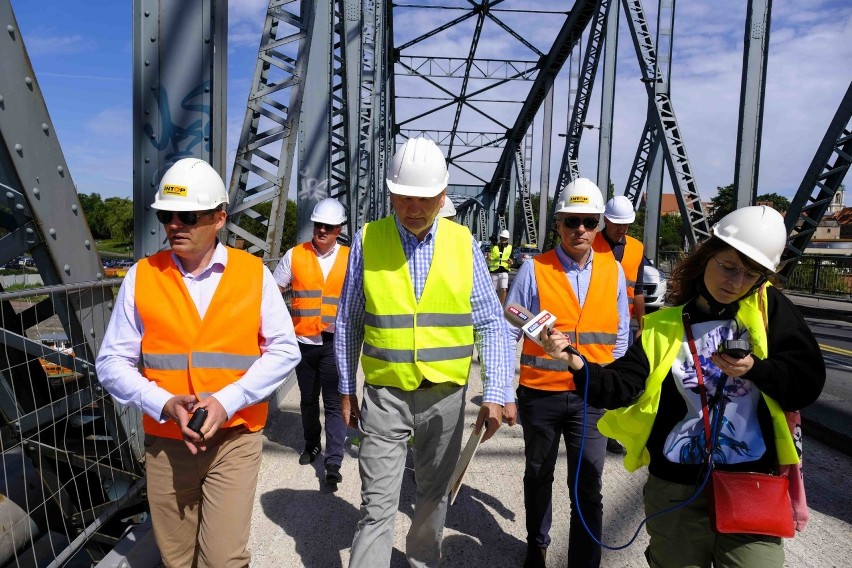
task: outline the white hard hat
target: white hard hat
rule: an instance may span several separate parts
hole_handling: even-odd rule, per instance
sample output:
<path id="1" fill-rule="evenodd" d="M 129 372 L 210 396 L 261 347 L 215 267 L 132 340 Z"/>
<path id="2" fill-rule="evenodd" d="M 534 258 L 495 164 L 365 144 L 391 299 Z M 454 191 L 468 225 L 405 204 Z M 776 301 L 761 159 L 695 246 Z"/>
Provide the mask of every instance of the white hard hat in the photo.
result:
<path id="1" fill-rule="evenodd" d="M 606 204 L 604 215 L 606 220 L 616 224 L 629 224 L 635 222 L 635 212 L 632 201 L 627 197 L 622 195 L 611 198 Z"/>
<path id="2" fill-rule="evenodd" d="M 342 204 L 334 198 L 325 198 L 316 204 L 310 217 L 311 221 L 329 224 L 330 225 L 342 225 L 346 220 L 345 210 Z"/>
<path id="3" fill-rule="evenodd" d="M 557 205 L 556 213 L 579 213 L 600 214 L 604 212 L 604 202 L 601 192 L 594 182 L 586 178 L 577 178 L 566 186 Z"/>
<path id="4" fill-rule="evenodd" d="M 510 234 L 508 230 L 507 229 L 503 229 L 499 235 L 500 238 L 510 239 Z"/>
<path id="5" fill-rule="evenodd" d="M 160 210 L 175 211 L 202 211 L 214 209 L 221 204 L 228 204 L 228 195 L 224 184 L 218 173 L 205 161 L 194 158 L 185 158 L 178 161 L 169 168 L 162 177 L 152 208 Z"/>
<path id="6" fill-rule="evenodd" d="M 451 199 L 445 196 L 444 204 L 441 208 L 438 213 L 438 217 L 442 218 L 451 217 L 455 217 L 457 212 Z"/>
<path id="7" fill-rule="evenodd" d="M 786 244 L 787 231 L 781 214 L 769 206 L 748 206 L 736 210 L 726 215 L 712 227 L 713 235 L 762 266 L 772 271 L 776 271 Z"/>
<path id="8" fill-rule="evenodd" d="M 394 155 L 388 170 L 386 182 L 390 192 L 399 195 L 430 198 L 437 195 L 447 187 L 449 176 L 445 159 L 440 149 L 432 140 L 424 138 L 414 138 L 408 140 Z"/>

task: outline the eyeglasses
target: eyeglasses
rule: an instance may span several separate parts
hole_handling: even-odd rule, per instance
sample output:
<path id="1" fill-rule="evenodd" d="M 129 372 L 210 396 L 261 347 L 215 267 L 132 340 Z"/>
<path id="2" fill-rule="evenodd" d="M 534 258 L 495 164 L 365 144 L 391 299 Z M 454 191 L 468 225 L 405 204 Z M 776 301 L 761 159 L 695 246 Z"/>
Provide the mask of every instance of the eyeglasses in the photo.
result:
<path id="1" fill-rule="evenodd" d="M 556 220 L 569 229 L 577 229 L 582 224 L 586 230 L 593 230 L 599 225 L 599 218 L 595 217 L 581 217 L 566 217 Z"/>
<path id="2" fill-rule="evenodd" d="M 166 224 L 170 223 L 175 215 L 176 215 L 181 224 L 188 226 L 192 226 L 196 225 L 201 217 L 215 213 L 219 209 L 215 209 L 198 212 L 192 211 L 182 211 L 176 212 L 163 210 L 159 210 L 155 213 L 159 223 Z"/>
<path id="3" fill-rule="evenodd" d="M 760 272 L 746 269 L 741 269 L 731 263 L 719 261 L 716 257 L 711 257 L 717 264 L 723 276 L 728 279 L 735 279 L 741 274 L 745 280 L 751 281 L 755 281 L 766 275 Z"/>
<path id="4" fill-rule="evenodd" d="M 339 227 L 339 225 L 335 225 L 324 223 L 318 222 L 314 222 L 314 229 L 318 230 L 323 229 L 324 229 L 328 232 L 330 232 Z"/>

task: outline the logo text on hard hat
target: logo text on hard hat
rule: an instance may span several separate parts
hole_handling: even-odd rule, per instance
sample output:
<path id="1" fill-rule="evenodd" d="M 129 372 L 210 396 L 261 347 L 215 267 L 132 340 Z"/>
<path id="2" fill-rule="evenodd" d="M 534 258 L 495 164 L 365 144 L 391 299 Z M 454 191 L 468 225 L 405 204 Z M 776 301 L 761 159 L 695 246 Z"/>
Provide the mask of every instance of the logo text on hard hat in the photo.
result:
<path id="1" fill-rule="evenodd" d="M 569 203 L 580 203 L 589 204 L 590 200 L 588 196 L 570 196 L 569 199 Z"/>
<path id="2" fill-rule="evenodd" d="M 176 185 L 172 184 L 165 184 L 163 187 L 163 195 L 171 195 L 183 197 L 187 197 L 188 188 L 185 186 Z"/>

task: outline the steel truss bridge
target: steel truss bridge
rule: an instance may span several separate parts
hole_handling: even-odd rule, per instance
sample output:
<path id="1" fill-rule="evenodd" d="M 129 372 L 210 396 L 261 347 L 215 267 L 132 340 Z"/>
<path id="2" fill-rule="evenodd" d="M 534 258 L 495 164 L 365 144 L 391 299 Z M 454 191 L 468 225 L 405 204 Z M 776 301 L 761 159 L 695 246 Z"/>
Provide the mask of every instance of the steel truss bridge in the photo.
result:
<path id="1" fill-rule="evenodd" d="M 656 23 L 650 22 L 641 0 L 577 0 L 573 2 L 510 0 L 387 1 L 383 0 L 269 0 L 234 164 L 225 164 L 225 77 L 227 45 L 227 0 L 133 0 L 134 248 L 137 259 L 163 247 L 164 233 L 149 207 L 161 175 L 175 160 L 189 155 L 207 160 L 224 175 L 230 165 L 230 219 L 223 238 L 273 262 L 281 255 L 288 192 L 295 187 L 300 240 L 309 238 L 308 215 L 319 198 L 338 198 L 350 213 L 345 232 L 351 236 L 367 222 L 390 214 L 383 174 L 396 147 L 409 137 L 426 136 L 436 141 L 447 155 L 457 216 L 482 241 L 509 227 L 519 241 L 547 243 L 553 211 L 546 207 L 579 172 L 579 143 L 598 129 L 598 171 L 583 173 L 609 188 L 618 33 L 629 35 L 647 97 L 647 115 L 626 186 L 615 189 L 646 209 L 646 250 L 655 257 L 663 180 L 667 176 L 676 196 L 687 241 L 694 244 L 709 236 L 709 226 L 669 88 L 675 24 L 675 0 L 654 0 Z M 11 531 L 0 547 L 0 566 L 52 560 L 52 565 L 104 558 L 127 526 L 144 516 L 144 456 L 138 412 L 116 406 L 100 387 L 92 365 L 111 312 L 116 282 L 106 279 L 9 0 L 0 0 L 0 263 L 29 254 L 45 289 L 0 293 L 2 348 L 0 359 L 0 498 L 0 517 L 12 519 Z M 816 148 L 786 217 L 789 236 L 784 275 L 789 275 L 835 196 L 852 161 L 852 84 Z M 745 39 L 734 179 L 737 206 L 751 204 L 756 197 L 772 1 L 750 0 L 743 26 Z M 550 180 L 555 99 L 567 102 L 568 114 L 557 128 L 566 137 L 556 179 Z M 588 122 L 594 86 L 601 97 L 599 125 Z M 394 32 L 394 22 L 418 21 L 419 36 Z M 533 210 L 532 171 L 540 171 L 541 207 Z M 557 77 L 569 77 L 567 93 L 555 88 Z M 46 343 L 48 336 L 65 337 L 66 346 Z"/>

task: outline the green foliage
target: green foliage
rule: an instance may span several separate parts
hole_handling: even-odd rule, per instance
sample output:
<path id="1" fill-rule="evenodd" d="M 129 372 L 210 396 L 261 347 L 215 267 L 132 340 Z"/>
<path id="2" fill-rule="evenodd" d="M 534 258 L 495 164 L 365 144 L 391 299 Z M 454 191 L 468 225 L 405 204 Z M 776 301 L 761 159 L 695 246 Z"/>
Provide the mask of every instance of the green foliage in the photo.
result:
<path id="1" fill-rule="evenodd" d="M 262 216 L 264 223 L 260 220 L 252 218 L 245 214 L 241 215 L 239 221 L 239 226 L 258 238 L 265 241 L 268 230 L 264 222 L 269 219 L 271 214 L 272 202 L 268 201 L 259 204 L 253 208 L 255 212 Z M 284 221 L 284 229 L 281 247 L 282 247 L 277 256 L 281 256 L 285 251 L 296 245 L 297 225 L 297 209 L 296 202 L 288 199 L 287 203 Z"/>
<path id="2" fill-rule="evenodd" d="M 96 193 L 91 194 L 79 193 L 78 197 L 85 217 L 94 238 L 99 239 L 110 239 L 123 242 L 132 241 L 133 227 L 133 210 L 132 201 L 126 198 L 112 197 L 102 200 L 100 194 Z"/>
<path id="3" fill-rule="evenodd" d="M 723 217 L 735 209 L 736 199 L 733 184 L 723 187 L 717 187 L 717 194 L 711 201 L 712 204 L 708 213 L 709 221 L 711 225 L 717 222 Z M 790 203 L 788 199 L 775 193 L 758 195 L 755 202 L 771 202 L 773 208 L 783 213 L 789 209 Z"/>

